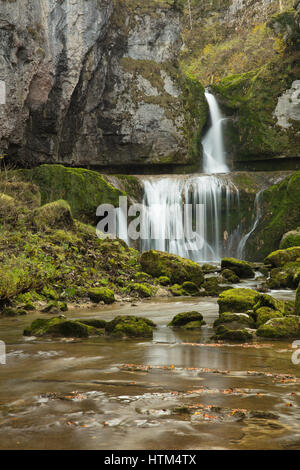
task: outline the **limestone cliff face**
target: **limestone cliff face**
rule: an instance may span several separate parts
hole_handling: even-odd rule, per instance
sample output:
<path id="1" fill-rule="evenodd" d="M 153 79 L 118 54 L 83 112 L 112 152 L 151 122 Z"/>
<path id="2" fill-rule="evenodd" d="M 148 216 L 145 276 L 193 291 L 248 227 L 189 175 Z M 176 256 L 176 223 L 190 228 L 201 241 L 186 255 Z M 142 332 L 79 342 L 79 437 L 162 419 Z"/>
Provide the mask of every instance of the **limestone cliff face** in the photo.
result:
<path id="1" fill-rule="evenodd" d="M 169 7 L 136 14 L 122 6 L 123 2 L 108 0 L 18 0 L 11 2 L 0 0 L 0 79 L 7 83 L 7 104 L 0 107 L 0 152 L 8 153 L 10 160 L 21 160 L 26 166 L 42 162 L 59 162 L 73 166 L 118 167 L 123 166 L 127 168 L 149 164 L 184 164 L 193 162 L 195 158 L 189 151 L 194 131 L 205 122 L 207 109 L 203 106 L 203 116 L 192 116 L 187 107 L 189 88 L 184 80 L 180 79 L 177 67 L 177 59 L 181 46 L 181 13 Z M 198 96 L 203 105 L 203 95 L 198 92 Z"/>

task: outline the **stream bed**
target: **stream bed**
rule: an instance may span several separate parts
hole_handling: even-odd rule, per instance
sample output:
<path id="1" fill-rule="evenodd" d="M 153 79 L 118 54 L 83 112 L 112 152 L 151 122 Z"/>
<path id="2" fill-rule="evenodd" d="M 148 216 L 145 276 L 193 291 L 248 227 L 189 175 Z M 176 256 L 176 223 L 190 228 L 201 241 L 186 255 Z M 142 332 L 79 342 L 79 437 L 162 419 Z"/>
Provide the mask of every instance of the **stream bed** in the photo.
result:
<path id="1" fill-rule="evenodd" d="M 146 316 L 158 324 L 153 340 L 115 340 L 99 337 L 82 340 L 26 338 L 22 336 L 23 329 L 41 314 L 31 314 L 25 317 L 0 319 L 0 339 L 7 344 L 7 364 L 0 367 L 0 449 L 89 449 L 122 450 L 271 449 L 300 449 L 300 365 L 293 364 L 291 358 L 293 351 L 291 341 L 260 341 L 247 344 L 214 344 L 209 340 L 213 333 L 212 324 L 218 316 L 217 298 L 196 298 L 147 300 L 135 306 L 129 305 L 100 307 L 96 310 L 74 311 L 67 314 L 69 318 L 99 318 L 110 320 L 120 313 Z M 196 309 L 202 313 L 207 324 L 200 332 L 178 332 L 166 327 L 175 314 Z M 282 299 L 293 299 L 293 291 L 280 291 L 271 294 Z"/>

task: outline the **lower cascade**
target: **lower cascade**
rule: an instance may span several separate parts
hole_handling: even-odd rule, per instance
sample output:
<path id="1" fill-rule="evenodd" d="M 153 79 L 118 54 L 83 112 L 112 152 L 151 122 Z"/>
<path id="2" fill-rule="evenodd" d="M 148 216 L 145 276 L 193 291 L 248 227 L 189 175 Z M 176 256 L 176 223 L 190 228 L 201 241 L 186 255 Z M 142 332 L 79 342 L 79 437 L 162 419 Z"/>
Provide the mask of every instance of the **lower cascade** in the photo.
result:
<path id="1" fill-rule="evenodd" d="M 200 262 L 218 262 L 222 256 L 236 255 L 241 237 L 239 225 L 233 227 L 230 218 L 230 212 L 239 210 L 239 191 L 227 176 L 203 175 L 198 176 L 152 177 L 144 180 L 144 200 L 143 225 L 146 235 L 141 242 L 142 251 L 153 249 L 165 251 Z M 197 238 L 191 239 L 190 230 L 197 231 L 196 211 L 197 205 L 200 209 L 198 214 L 200 233 L 197 229 L 198 237 L 201 237 L 200 244 L 197 244 Z M 190 210 L 184 209 L 190 204 Z"/>

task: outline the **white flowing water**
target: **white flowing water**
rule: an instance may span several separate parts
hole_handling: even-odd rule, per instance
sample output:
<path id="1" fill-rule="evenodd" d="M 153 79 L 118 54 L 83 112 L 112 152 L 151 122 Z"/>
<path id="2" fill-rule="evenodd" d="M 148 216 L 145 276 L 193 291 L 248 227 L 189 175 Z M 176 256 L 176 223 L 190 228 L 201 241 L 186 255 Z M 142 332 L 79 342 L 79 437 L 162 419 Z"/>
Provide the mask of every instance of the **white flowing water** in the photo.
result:
<path id="1" fill-rule="evenodd" d="M 216 99 L 212 94 L 206 91 L 205 95 L 209 106 L 211 125 L 202 140 L 203 152 L 203 169 L 206 174 L 197 176 L 151 177 L 144 179 L 144 197 L 143 204 L 145 208 L 142 221 L 145 236 L 141 243 L 142 251 L 155 249 L 172 253 L 200 262 L 218 262 L 221 257 L 228 255 L 236 255 L 240 237 L 239 226 L 230 229 L 230 212 L 239 210 L 239 192 L 228 176 L 222 175 L 220 173 L 228 173 L 229 169 L 225 162 L 226 157 L 223 141 L 223 124 L 225 119 L 222 115 Z M 192 208 L 189 213 L 185 207 L 189 203 Z M 191 239 L 190 232 L 197 233 L 195 237 Z"/>
<path id="2" fill-rule="evenodd" d="M 226 120 L 222 114 L 216 99 L 210 92 L 206 91 L 205 96 L 208 103 L 211 121 L 211 125 L 202 140 L 203 152 L 203 167 L 204 173 L 210 174 L 223 173 L 228 173 L 229 169 L 226 163 L 226 155 L 224 147 L 223 130 L 223 125 Z"/>
<path id="3" fill-rule="evenodd" d="M 169 177 L 152 177 L 144 180 L 145 193 L 143 202 L 144 208 L 142 223 L 146 237 L 141 241 L 142 251 L 153 249 L 169 252 L 199 262 L 218 262 L 221 257 L 231 254 L 235 245 L 237 248 L 236 238 L 239 234 L 239 227 L 229 231 L 228 224 L 229 211 L 239 210 L 239 193 L 236 187 L 228 178 L 204 175 L 187 177 L 183 176 Z"/>

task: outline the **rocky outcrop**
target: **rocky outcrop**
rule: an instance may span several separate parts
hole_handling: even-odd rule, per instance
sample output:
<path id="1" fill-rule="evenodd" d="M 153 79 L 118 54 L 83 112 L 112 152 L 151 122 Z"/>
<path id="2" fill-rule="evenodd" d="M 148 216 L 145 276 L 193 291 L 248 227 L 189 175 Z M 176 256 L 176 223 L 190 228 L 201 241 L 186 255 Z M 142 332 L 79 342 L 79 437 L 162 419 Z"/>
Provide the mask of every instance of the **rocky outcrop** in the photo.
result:
<path id="1" fill-rule="evenodd" d="M 13 3 L 1 0 L 0 31 L 0 43 L 2 52 L 0 77 L 7 85 L 7 104 L 0 107 L 0 151 L 7 153 L 10 160 L 19 160 L 25 165 L 40 163 L 62 163 L 75 166 L 113 167 L 155 165 L 194 163 L 195 156 L 188 152 L 198 131 L 203 126 L 206 119 L 206 107 L 201 84 L 194 85 L 178 71 L 177 58 L 182 44 L 181 35 L 181 12 L 167 5 L 160 8 L 156 6 L 131 11 L 129 2 L 114 2 L 110 0 L 43 1 L 19 0 Z M 190 100 L 204 109 L 195 113 L 187 108 Z"/>

